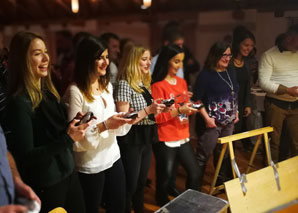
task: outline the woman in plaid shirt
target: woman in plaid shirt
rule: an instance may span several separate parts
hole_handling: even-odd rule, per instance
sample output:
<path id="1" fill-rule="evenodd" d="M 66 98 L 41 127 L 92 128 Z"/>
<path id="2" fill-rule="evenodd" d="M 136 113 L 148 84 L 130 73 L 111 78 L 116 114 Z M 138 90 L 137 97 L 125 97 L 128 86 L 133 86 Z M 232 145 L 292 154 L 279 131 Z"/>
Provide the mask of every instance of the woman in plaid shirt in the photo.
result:
<path id="1" fill-rule="evenodd" d="M 132 107 L 134 111 L 138 112 L 138 116 L 135 120 L 134 124 L 128 134 L 118 139 L 121 153 L 122 160 L 124 165 L 126 176 L 126 185 L 127 189 L 126 196 L 126 212 L 131 212 L 131 206 L 132 202 L 135 213 L 143 212 L 144 188 L 146 184 L 147 174 L 150 167 L 152 152 L 152 143 L 157 140 L 157 132 L 154 115 L 159 113 L 166 109 L 164 104 L 159 104 L 160 100 L 153 101 L 150 90 L 151 77 L 150 75 L 151 55 L 149 50 L 140 46 L 131 46 L 124 55 L 124 57 L 120 63 L 120 68 L 118 76 L 118 86 L 116 87 L 115 96 L 117 111 L 122 112 L 128 112 Z"/>

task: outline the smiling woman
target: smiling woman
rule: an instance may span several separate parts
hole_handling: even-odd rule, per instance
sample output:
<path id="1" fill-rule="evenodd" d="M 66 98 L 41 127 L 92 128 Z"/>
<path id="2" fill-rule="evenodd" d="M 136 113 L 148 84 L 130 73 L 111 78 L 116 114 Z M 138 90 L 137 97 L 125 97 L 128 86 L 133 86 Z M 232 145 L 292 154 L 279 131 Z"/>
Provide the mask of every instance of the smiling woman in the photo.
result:
<path id="1" fill-rule="evenodd" d="M 6 134 L 9 149 L 15 158 L 22 179 L 31 186 L 39 197 L 42 203 L 41 212 L 48 212 L 58 206 L 64 207 L 68 212 L 83 213 L 85 212 L 81 188 L 78 179 L 77 174 L 74 170 L 74 163 L 72 153 L 72 148 L 74 141 L 80 140 L 85 134 L 85 130 L 90 124 L 88 123 L 77 126 L 74 125 L 80 120 L 74 119 L 69 123 L 65 111 L 64 104 L 60 101 L 60 97 L 54 87 L 50 77 L 49 58 L 43 38 L 35 34 L 28 32 L 20 32 L 15 35 L 11 41 L 8 68 L 9 72 L 8 81 L 8 104 L 5 110 L 4 117 L 1 123 Z"/>
<path id="2" fill-rule="evenodd" d="M 35 38 L 31 43 L 29 49 L 30 59 L 33 73 L 38 80 L 40 81 L 42 77 L 46 77 L 48 74 L 48 68 L 50 59 L 48 54 L 47 49 L 44 43 L 41 39 Z"/>
<path id="3" fill-rule="evenodd" d="M 115 99 L 118 112 L 128 112 L 132 108 L 138 113 L 138 117 L 134 119 L 134 124 L 127 135 L 119 138 L 119 144 L 124 167 L 126 175 L 126 203 L 125 212 L 130 213 L 133 207 L 135 213 L 139 213 L 143 212 L 144 190 L 147 178 L 147 174 L 149 169 L 152 155 L 152 143 L 156 141 L 157 135 L 154 114 L 158 114 L 164 109 L 165 105 L 161 104 L 158 104 L 158 100 L 153 101 L 150 91 L 151 76 L 149 71 L 151 62 L 151 55 L 148 49 L 141 46 L 132 45 L 126 49 L 126 51 L 120 63 L 120 69 L 118 75 L 119 82 L 116 88 L 115 95 Z"/>
<path id="4" fill-rule="evenodd" d="M 234 123 L 238 122 L 237 101 L 238 83 L 237 83 L 234 70 L 227 69 L 231 58 L 231 50 L 229 45 L 224 42 L 216 42 L 211 46 L 203 69 L 200 73 L 195 83 L 193 100 L 203 102 L 204 106 L 200 112 L 201 116 L 196 119 L 204 124 L 197 129 L 198 134 L 197 155 L 198 165 L 201 172 L 201 175 L 199 179 L 201 186 L 207 161 L 212 153 L 214 153 L 214 165 L 216 166 L 217 161 L 221 148 L 222 147 L 216 143 L 218 138 L 230 135 L 233 133 Z M 228 168 L 230 164 L 227 154 L 224 159 L 224 162 L 219 174 L 220 181 L 227 181 L 230 177 L 230 168 Z M 202 116 L 203 122 L 201 119 Z"/>
<path id="5" fill-rule="evenodd" d="M 199 111 L 191 107 L 192 105 L 189 101 L 187 86 L 186 81 L 176 75 L 178 70 L 183 66 L 184 52 L 182 48 L 173 44 L 163 48 L 157 60 L 152 77 L 154 83 L 152 86 L 152 94 L 154 98 L 171 99 L 174 101 L 169 112 L 160 114 L 156 116 L 156 120 L 158 128 L 158 136 L 159 142 L 154 145 L 154 151 L 156 159 L 156 198 L 157 204 L 161 206 L 169 202 L 168 193 L 170 186 L 170 179 L 172 176 L 174 170 L 176 169 L 175 162 L 178 159 L 181 164 L 187 172 L 186 188 L 197 190 L 199 189 L 199 182 L 198 184 L 199 175 L 194 152 L 189 137 L 189 125 L 188 116 Z"/>
<path id="6" fill-rule="evenodd" d="M 237 26 L 233 32 L 233 37 L 232 50 L 233 54 L 232 63 L 230 63 L 229 68 L 235 71 L 236 76 L 239 86 L 238 99 L 239 121 L 235 126 L 235 132 L 237 133 L 247 131 L 246 124 L 246 119 L 251 113 L 251 97 L 250 93 L 251 83 L 251 60 L 250 55 L 255 45 L 255 38 L 253 34 L 247 29 L 243 26 Z M 252 146 L 249 147 L 250 141 L 246 140 L 244 144 L 245 148 L 251 148 Z"/>
<path id="7" fill-rule="evenodd" d="M 131 119 L 124 118 L 123 114 L 117 114 L 115 111 L 115 105 L 113 97 L 113 88 L 110 82 L 108 64 L 109 66 L 109 57 L 107 47 L 103 41 L 92 36 L 87 36 L 80 41 L 77 50 L 77 54 L 74 75 L 74 82 L 67 88 L 64 99 L 68 106 L 68 116 L 70 121 L 77 112 L 82 112 L 85 114 L 91 111 L 96 118 L 89 128 L 86 130 L 86 134 L 84 138 L 74 144 L 75 167 L 79 174 L 79 179 L 83 189 L 84 196 L 86 207 L 86 212 L 91 213 L 97 213 L 101 204 L 101 200 L 105 200 L 105 207 L 107 212 L 117 212 L 121 213 L 124 211 L 125 197 L 125 176 L 119 149 L 117 142 L 116 137 L 124 135 L 129 131 L 131 126 L 127 124 Z"/>

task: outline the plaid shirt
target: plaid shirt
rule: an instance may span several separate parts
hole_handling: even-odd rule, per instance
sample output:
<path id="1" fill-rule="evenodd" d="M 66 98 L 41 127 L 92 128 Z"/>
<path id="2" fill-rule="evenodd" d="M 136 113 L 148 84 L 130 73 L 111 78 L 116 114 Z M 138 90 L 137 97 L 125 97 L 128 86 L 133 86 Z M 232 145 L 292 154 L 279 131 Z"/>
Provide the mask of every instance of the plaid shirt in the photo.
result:
<path id="1" fill-rule="evenodd" d="M 135 109 L 133 110 L 138 112 L 146 107 L 147 107 L 147 103 L 142 94 L 137 92 L 129 85 L 127 81 L 121 79 L 116 87 L 116 90 L 114 94 L 115 103 L 116 102 L 129 102 L 130 106 L 129 107 Z M 155 124 L 155 122 L 149 119 L 148 116 L 147 116 L 136 124 L 137 125 L 151 125 Z"/>

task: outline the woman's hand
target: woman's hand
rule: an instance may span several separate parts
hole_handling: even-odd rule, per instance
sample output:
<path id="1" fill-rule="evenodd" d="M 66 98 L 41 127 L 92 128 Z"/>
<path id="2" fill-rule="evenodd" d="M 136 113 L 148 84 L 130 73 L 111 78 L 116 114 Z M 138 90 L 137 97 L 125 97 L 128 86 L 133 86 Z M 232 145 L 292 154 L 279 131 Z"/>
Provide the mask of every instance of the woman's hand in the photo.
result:
<path id="1" fill-rule="evenodd" d="M 30 186 L 26 185 L 20 178 L 21 177 L 14 177 L 14 179 L 15 189 L 18 196 L 28 198 L 26 199 L 33 200 L 37 201 L 40 206 L 41 204 L 41 202 L 39 198 L 35 193 Z"/>
<path id="2" fill-rule="evenodd" d="M 206 127 L 209 128 L 216 128 L 217 126 L 214 118 L 209 117 L 205 120 L 206 123 Z"/>
<path id="3" fill-rule="evenodd" d="M 133 119 L 123 118 L 124 114 L 123 113 L 120 113 L 116 114 L 110 117 L 106 120 L 106 127 L 109 129 L 117 129 L 121 126 L 127 123 L 131 123 Z"/>
<path id="4" fill-rule="evenodd" d="M 74 140 L 72 141 L 79 141 L 83 139 L 84 138 L 86 129 L 88 128 L 93 121 L 94 120 L 92 120 L 87 123 L 82 124 L 77 126 L 75 125 L 81 120 L 74 118 L 70 123 L 67 130 L 67 134 Z"/>
<path id="5" fill-rule="evenodd" d="M 239 112 L 237 110 L 236 115 L 236 117 L 233 123 L 236 124 L 239 120 Z"/>
<path id="6" fill-rule="evenodd" d="M 194 108 L 192 108 L 192 103 L 185 103 L 185 104 L 181 106 L 178 108 L 178 112 L 182 114 L 190 115 L 194 113 L 198 112 L 200 111 Z"/>
<path id="7" fill-rule="evenodd" d="M 243 116 L 246 117 L 248 117 L 251 113 L 251 107 L 245 107 Z"/>
<path id="8" fill-rule="evenodd" d="M 148 112 L 146 113 L 151 114 L 158 114 L 162 112 L 163 112 L 166 107 L 164 104 L 160 103 L 157 102 L 159 102 L 163 99 L 157 99 L 155 100 L 154 100 L 152 104 L 147 108 L 148 110 Z"/>

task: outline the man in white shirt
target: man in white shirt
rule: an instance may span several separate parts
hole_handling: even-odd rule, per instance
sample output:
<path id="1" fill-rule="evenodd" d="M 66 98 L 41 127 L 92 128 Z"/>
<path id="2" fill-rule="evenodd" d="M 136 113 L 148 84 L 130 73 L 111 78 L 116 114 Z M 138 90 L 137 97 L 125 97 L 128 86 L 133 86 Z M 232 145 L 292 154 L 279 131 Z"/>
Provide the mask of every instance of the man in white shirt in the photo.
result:
<path id="1" fill-rule="evenodd" d="M 283 123 L 286 122 L 288 128 L 292 138 L 292 148 L 290 152 L 295 157 L 298 153 L 298 24 L 297 24 L 290 27 L 286 33 L 284 39 L 278 44 L 265 52 L 262 57 L 259 66 L 259 80 L 261 88 L 267 92 L 267 95 L 265 101 L 266 125 L 274 127 L 274 131 L 271 135 L 271 149 L 272 159 L 274 162 L 278 162 L 279 148 L 280 143 L 284 143 L 280 139 Z"/>

